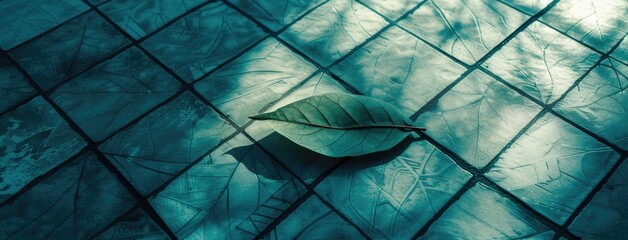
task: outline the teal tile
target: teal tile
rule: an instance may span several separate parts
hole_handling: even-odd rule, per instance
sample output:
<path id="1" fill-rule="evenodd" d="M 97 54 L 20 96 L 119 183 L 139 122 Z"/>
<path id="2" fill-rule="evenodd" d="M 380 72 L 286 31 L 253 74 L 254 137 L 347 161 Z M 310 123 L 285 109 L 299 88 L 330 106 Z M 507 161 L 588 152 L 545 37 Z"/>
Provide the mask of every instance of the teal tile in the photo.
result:
<path id="1" fill-rule="evenodd" d="M 333 158 L 322 155 L 300 146 L 279 134 L 265 121 L 255 121 L 244 130 L 251 136 L 266 150 L 304 181 L 309 184 L 318 178 L 323 173 L 336 164 L 341 160 L 337 158 Z M 327 93 L 338 92 L 349 93 L 340 83 L 323 73 L 318 73 L 305 81 L 307 82 L 276 103 L 265 112 L 269 112 L 293 102 L 312 96 Z"/>
<path id="2" fill-rule="evenodd" d="M 628 33 L 626 29 L 628 10 L 628 2 L 619 0 L 563 0 L 558 3 L 548 12 L 539 19 L 549 25 L 554 27 L 572 37 L 589 45 L 602 52 L 606 53 Z"/>
<path id="3" fill-rule="evenodd" d="M 575 219 L 568 229 L 576 235 L 585 239 L 621 239 L 628 235 L 628 208 L 626 204 L 628 200 L 628 165 L 625 161 L 617 170 L 609 180 Z"/>
<path id="4" fill-rule="evenodd" d="M 624 39 L 616 49 L 612 52 L 611 56 L 618 60 L 623 62 L 624 64 L 628 64 L 628 37 L 624 37 Z"/>
<path id="5" fill-rule="evenodd" d="M 142 210 L 138 208 L 123 217 L 101 234 L 93 239 L 102 240 L 144 239 L 159 240 L 165 240 L 170 239 L 168 235 L 164 233 L 158 225 Z"/>
<path id="6" fill-rule="evenodd" d="M 486 176 L 542 214 L 562 225 L 567 219 L 616 162 L 620 155 L 609 147 L 601 143 L 560 119 L 550 114 L 546 115 L 540 119 L 504 152 L 494 166 Z"/>
<path id="7" fill-rule="evenodd" d="M 360 0 L 364 3 L 379 13 L 393 20 L 397 19 L 415 7 L 424 0 Z"/>
<path id="8" fill-rule="evenodd" d="M 437 0 L 426 2 L 407 18 L 398 24 L 453 56 L 470 65 L 474 64 L 495 47 L 530 17 L 517 11 L 504 4 L 495 1 L 485 0 L 459 1 Z"/>
<path id="9" fill-rule="evenodd" d="M 308 11 L 314 8 L 326 0 L 279 0 L 267 1 L 245 0 L 228 0 L 249 14 L 257 20 L 273 31 L 277 31 L 291 23 L 296 19 Z"/>
<path id="10" fill-rule="evenodd" d="M 13 65 L 7 61 L 5 57 L 0 57 L 0 96 L 2 96 L 2 101 L 0 101 L 0 113 L 7 110 L 21 101 L 30 96 L 35 95 L 36 91 L 29 83 L 25 76 Z"/>
<path id="11" fill-rule="evenodd" d="M 315 195 L 310 197 L 285 219 L 273 230 L 268 234 L 267 239 L 366 239 L 357 229 L 329 208 Z"/>
<path id="12" fill-rule="evenodd" d="M 426 107 L 426 111 L 420 115 L 414 125 L 428 128 L 426 133 L 438 142 L 454 152 L 476 168 L 481 168 L 494 158 L 499 151 L 540 111 L 541 107 L 482 72 L 476 70 L 468 75 L 435 103 Z"/>
<path id="13" fill-rule="evenodd" d="M 345 55 L 351 50 L 382 29 L 387 23 L 384 19 L 361 4 L 353 0 L 332 0 L 319 7 L 294 24 L 280 35 L 281 38 L 302 51 L 315 61 L 322 65 L 326 66 Z"/>
<path id="14" fill-rule="evenodd" d="M 513 202 L 501 196 L 483 184 L 479 184 L 469 190 L 447 210 L 443 214 L 429 229 L 426 234 L 418 239 L 532 239 L 553 239 L 554 233 L 545 226 L 538 220 L 528 214 Z"/>
<path id="15" fill-rule="evenodd" d="M 142 45 L 183 79 L 189 82 L 194 81 L 244 50 L 265 35 L 255 24 L 234 10 L 219 2 L 214 2 L 188 15 L 145 41 Z"/>
<path id="16" fill-rule="evenodd" d="M 265 40 L 249 51 L 197 83 L 193 86 L 204 98 L 208 100 L 237 124 L 241 126 L 251 119 L 247 117 L 257 114 L 262 108 L 281 97 L 285 93 L 304 80 L 316 70 L 314 66 L 277 41 L 273 37 Z"/>
<path id="17" fill-rule="evenodd" d="M 99 7 L 104 13 L 129 35 L 136 39 L 139 39 L 153 32 L 172 20 L 200 4 L 207 1 L 203 0 L 183 0 L 179 1 L 161 0 L 112 0 Z"/>
<path id="18" fill-rule="evenodd" d="M 64 24 L 60 27 L 36 39 L 9 52 L 12 57 L 23 67 L 38 85 L 47 90 L 69 79 L 86 70 L 105 59 L 128 43 L 126 39 L 96 13 L 92 11 Z"/>
<path id="19" fill-rule="evenodd" d="M 300 196 L 304 193 L 305 189 L 297 182 L 278 164 L 246 138 L 242 135 L 237 135 L 214 151 L 171 183 L 155 197 L 150 198 L 150 202 L 166 223 L 180 239 L 251 239 L 256 236 L 284 211 Z"/>
<path id="20" fill-rule="evenodd" d="M 367 44 L 331 69 L 334 73 L 344 80 L 361 93 L 391 103 L 408 116 L 413 114 L 461 75 L 467 69 L 435 50 L 428 45 L 404 31 L 396 27 L 391 27 L 377 38 Z"/>
<path id="21" fill-rule="evenodd" d="M 406 142 L 388 151 L 357 158 L 351 159 L 336 170 L 316 187 L 315 191 L 371 237 L 378 239 L 409 239 L 424 226 L 467 181 L 472 176 L 460 168 L 449 158 L 426 141 L 406 139 Z"/>
<path id="22" fill-rule="evenodd" d="M 624 107 L 628 105 L 628 94 L 626 94 L 626 89 L 628 85 L 628 78 L 625 73 L 628 73 L 628 67 L 616 60 L 610 58 L 605 60 L 588 74 L 578 85 L 578 86 L 570 91 L 564 99 L 557 103 L 554 108 L 557 112 L 580 125 L 613 143 L 623 149 L 628 150 L 628 128 L 625 127 L 628 122 L 628 110 Z"/>
<path id="23" fill-rule="evenodd" d="M 87 239 L 135 205 L 135 199 L 108 169 L 101 165 L 95 155 L 90 152 L 77 159 L 43 180 L 11 203 L 0 208 L 0 238 L 7 239 Z"/>
<path id="24" fill-rule="evenodd" d="M 80 0 L 58 0 L 54 1 L 44 0 L 6 0 L 0 2 L 0 49 L 4 50 L 8 50 L 53 28 L 89 9 L 89 7 Z"/>
<path id="25" fill-rule="evenodd" d="M 171 96 L 181 88 L 180 83 L 153 62 L 138 49 L 133 47 L 89 70 L 57 88 L 51 95 L 51 99 L 57 103 L 93 140 L 100 141 L 131 121 Z"/>
<path id="26" fill-rule="evenodd" d="M 526 14 L 533 15 L 537 14 L 539 12 L 546 7 L 547 7 L 548 4 L 552 2 L 552 0 L 499 0 L 509 5 L 514 8 L 526 13 Z"/>
<path id="27" fill-rule="evenodd" d="M 20 190 L 34 179 L 46 173 L 75 154 L 86 145 L 82 138 L 68 126 L 68 125 L 48 103 L 42 97 L 37 97 L 19 108 L 0 117 L 0 201 L 4 200 Z"/>
<path id="28" fill-rule="evenodd" d="M 183 93 L 174 100 L 151 113 L 132 126 L 119 133 L 104 143 L 99 148 L 133 186 L 142 194 L 150 193 L 218 144 L 223 139 L 235 131 L 209 107 L 189 93 Z"/>

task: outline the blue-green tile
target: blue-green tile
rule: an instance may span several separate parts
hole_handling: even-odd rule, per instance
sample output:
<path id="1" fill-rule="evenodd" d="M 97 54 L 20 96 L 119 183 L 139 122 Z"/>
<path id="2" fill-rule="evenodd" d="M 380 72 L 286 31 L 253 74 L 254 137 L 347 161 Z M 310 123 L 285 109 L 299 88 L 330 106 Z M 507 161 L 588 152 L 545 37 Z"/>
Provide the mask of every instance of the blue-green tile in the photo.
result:
<path id="1" fill-rule="evenodd" d="M 304 193 L 305 189 L 288 174 L 285 170 L 251 142 L 241 135 L 228 141 L 172 182 L 161 192 L 156 196 L 151 198 L 150 202 L 166 223 L 180 239 L 251 239 L 256 236 L 284 211 L 300 196 Z"/>
<path id="2" fill-rule="evenodd" d="M 265 35 L 255 24 L 234 10 L 219 2 L 214 2 L 186 16 L 142 43 L 144 47 L 186 81 L 191 82 L 199 78 L 253 44 Z"/>
<path id="3" fill-rule="evenodd" d="M 315 67 L 274 39 L 270 37 L 251 50 L 194 85 L 197 91 L 236 123 L 242 125 L 251 119 L 247 117 L 257 114 L 265 106 L 278 99 L 286 92 L 304 80 L 315 71 Z"/>
<path id="4" fill-rule="evenodd" d="M 145 239 L 158 240 L 165 240 L 170 239 L 152 219 L 141 209 L 135 209 L 118 221 L 108 229 L 101 234 L 95 237 L 94 239 L 101 240 Z"/>
<path id="5" fill-rule="evenodd" d="M 87 239 L 135 205 L 135 199 L 108 169 L 101 165 L 95 155 L 90 152 L 77 159 L 48 177 L 26 192 L 10 204 L 0 208 L 0 238 L 7 239 Z"/>
<path id="6" fill-rule="evenodd" d="M 314 189 L 320 196 L 328 201 L 351 221 L 373 238 L 409 239 L 427 223 L 466 182 L 472 176 L 460 168 L 449 158 L 425 140 L 406 141 L 389 151 L 351 159 L 336 170 Z"/>
<path id="7" fill-rule="evenodd" d="M 375 39 L 332 68 L 333 72 L 363 94 L 383 100 L 396 106 L 404 113 L 409 116 L 413 114 L 463 73 L 466 69 L 406 32 L 396 27 L 392 27 Z"/>
<path id="8" fill-rule="evenodd" d="M 611 56 L 618 60 L 623 62 L 624 64 L 628 64 L 628 37 L 624 37 L 624 39 L 616 49 L 612 52 Z"/>
<path id="9" fill-rule="evenodd" d="M 625 238 L 628 234 L 628 205 L 625 204 L 628 202 L 628 163 L 624 162 L 617 170 L 609 180 L 581 212 L 569 227 L 570 231 L 584 239 L 620 239 Z"/>
<path id="10" fill-rule="evenodd" d="M 494 166 L 486 176 L 542 214 L 562 225 L 589 193 L 599 182 L 619 158 L 618 153 L 555 116 L 547 114 L 540 119 L 504 152 Z"/>
<path id="11" fill-rule="evenodd" d="M 281 38 L 302 51 L 320 64 L 326 66 L 343 56 L 387 25 L 386 21 L 378 15 L 354 0 L 332 0 L 319 7 L 294 24 L 280 35 Z"/>
<path id="12" fill-rule="evenodd" d="M 426 111 L 420 115 L 415 124 L 417 126 L 423 126 L 427 128 L 426 133 L 437 141 L 457 154 L 474 167 L 483 168 L 541 109 L 541 107 L 480 71 L 474 71 L 450 90 L 433 105 L 427 106 Z"/>
<path id="13" fill-rule="evenodd" d="M 214 147 L 224 138 L 236 131 L 222 119 L 209 107 L 189 93 L 183 93 L 174 100 L 151 113 L 134 125 L 119 133 L 99 147 L 99 148 L 141 194 L 147 194 L 151 192 Z"/>
<path id="14" fill-rule="evenodd" d="M 534 22 L 510 41 L 482 65 L 487 69 L 540 101 L 549 104 L 556 100 L 580 77 L 593 66 L 600 56 L 593 51 L 586 47 L 539 22 Z"/>
<path id="15" fill-rule="evenodd" d="M 135 39 L 139 39 L 153 32 L 172 20 L 191 9 L 206 1 L 204 0 L 183 0 L 179 1 L 163 0 L 112 0 L 99 7 L 103 12 L 127 33 Z"/>
<path id="16" fill-rule="evenodd" d="M 7 61 L 4 57 L 0 57 L 0 95 L 2 99 L 0 102 L 0 112 L 2 112 L 13 106 L 22 100 L 30 96 L 34 95 L 36 91 L 29 83 L 25 76 L 13 65 Z"/>
<path id="17" fill-rule="evenodd" d="M 48 103 L 42 97 L 37 97 L 19 108 L 0 117 L 0 201 L 4 200 L 17 192 L 34 179 L 44 174 L 78 152 L 85 144 L 82 138 L 68 126 L 68 125 Z"/>
<path id="18" fill-rule="evenodd" d="M 171 76 L 148 58 L 138 49 L 133 47 L 80 75 L 57 88 L 51 95 L 52 100 L 56 102 L 92 139 L 97 141 L 101 140 L 174 94 L 180 89 L 180 84 Z"/>
<path id="19" fill-rule="evenodd" d="M 407 29 L 453 56 L 470 65 L 474 64 L 495 47 L 525 21 L 530 17 L 517 11 L 504 4 L 495 1 L 485 0 L 459 1 L 436 0 L 426 2 L 406 19 L 400 22 L 400 26 Z"/>
<path id="20" fill-rule="evenodd" d="M 324 204 L 316 195 L 312 195 L 292 213 L 271 231 L 266 238 L 269 239 L 365 239 L 357 229 Z"/>
<path id="21" fill-rule="evenodd" d="M 364 3 L 379 13 L 393 20 L 397 19 L 410 10 L 415 7 L 424 0 L 360 0 Z"/>
<path id="22" fill-rule="evenodd" d="M 96 13 L 92 11 L 64 24 L 57 29 L 44 35 L 29 43 L 9 52 L 28 73 L 36 83 L 46 90 L 63 82 L 103 60 L 128 43 L 126 39 Z"/>
<path id="23" fill-rule="evenodd" d="M 273 128 L 265 121 L 255 121 L 244 130 L 257 141 L 263 148 L 269 152 L 306 183 L 310 183 L 317 179 L 320 175 L 339 162 L 341 159 L 328 157 L 314 152 L 295 143 L 275 132 Z M 289 95 L 279 101 L 265 112 L 273 111 L 285 105 L 311 96 L 334 92 L 347 92 L 340 83 L 323 73 L 318 73 L 307 80 L 305 84 L 301 86 Z"/>
<path id="24" fill-rule="evenodd" d="M 536 14 L 543 9 L 550 3 L 553 1 L 551 0 L 499 0 L 502 2 L 509 5 L 514 8 L 519 10 L 529 15 L 534 15 Z"/>
<path id="25" fill-rule="evenodd" d="M 55 27 L 69 19 L 80 14 L 90 8 L 80 0 L 57 0 L 53 1 L 45 0 L 6 0 L 0 2 L 0 49 L 7 50 L 12 48 Z"/>
<path id="26" fill-rule="evenodd" d="M 443 214 L 429 229 L 426 234 L 419 239 L 529 239 L 553 239 L 554 233 L 545 226 L 538 220 L 528 214 L 513 202 L 501 196 L 483 184 L 478 184 L 469 190 L 447 210 Z"/>
<path id="27" fill-rule="evenodd" d="M 306 12 L 312 9 L 326 0 L 279 0 L 267 1 L 245 0 L 228 0 L 252 16 L 257 20 L 273 31 L 277 31 L 291 23 Z"/>
<path id="28" fill-rule="evenodd" d="M 570 36 L 575 38 L 605 53 L 607 52 L 626 35 L 628 19 L 626 17 L 628 14 L 628 1 L 616 0 L 562 0 L 539 19 L 545 23 L 556 28 Z"/>
<path id="29" fill-rule="evenodd" d="M 628 86 L 628 66 L 610 58 L 605 60 L 588 74 L 578 85 L 578 87 L 571 90 L 564 99 L 557 103 L 554 109 L 559 113 L 580 125 L 606 139 L 610 142 L 628 151 L 628 129 L 625 124 L 628 123 L 628 95 L 625 90 Z"/>

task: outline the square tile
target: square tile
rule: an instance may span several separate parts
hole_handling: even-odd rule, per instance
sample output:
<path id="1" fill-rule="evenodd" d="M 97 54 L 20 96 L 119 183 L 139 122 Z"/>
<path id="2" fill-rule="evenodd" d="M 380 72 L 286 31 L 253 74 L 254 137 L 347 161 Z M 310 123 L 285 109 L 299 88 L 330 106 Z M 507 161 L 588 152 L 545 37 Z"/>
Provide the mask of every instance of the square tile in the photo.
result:
<path id="1" fill-rule="evenodd" d="M 416 126 L 422 126 L 427 128 L 427 134 L 457 154 L 476 168 L 483 168 L 542 108 L 481 71 L 476 70 L 467 76 L 442 97 L 433 105 L 427 107 L 425 112 L 421 114 L 415 123 Z"/>
<path id="2" fill-rule="evenodd" d="M 257 20 L 273 31 L 278 31 L 289 24 L 308 11 L 314 8 L 326 0 L 278 0 L 268 1 L 246 0 L 228 0 L 249 14 Z"/>
<path id="3" fill-rule="evenodd" d="M 203 0 L 183 0 L 179 1 L 161 0 L 112 0 L 98 8 L 103 12 L 121 28 L 128 34 L 134 38 L 139 39 L 153 32 L 172 20 L 200 4 L 207 1 Z"/>
<path id="4" fill-rule="evenodd" d="M 383 28 L 388 23 L 378 15 L 354 0 L 332 0 L 314 10 L 289 28 L 280 35 L 281 38 L 302 51 L 315 61 L 324 66 L 328 66 Z"/>
<path id="5" fill-rule="evenodd" d="M 0 2 L 0 49 L 4 50 L 8 50 L 61 24 L 71 18 L 86 11 L 90 8 L 80 0 L 57 0 L 53 1 L 45 0 L 6 0 Z"/>
<path id="6" fill-rule="evenodd" d="M 620 0 L 562 0 L 548 12 L 541 17 L 541 21 L 560 30 L 568 35 L 573 37 L 605 53 L 625 36 L 628 31 L 626 29 L 628 10 L 628 2 Z"/>
<path id="7" fill-rule="evenodd" d="M 12 57 L 23 67 L 38 85 L 47 90 L 71 78 L 97 64 L 128 44 L 128 40 L 119 33 L 96 13 L 92 11 L 64 24 L 60 27 L 36 39 L 9 52 Z"/>
<path id="8" fill-rule="evenodd" d="M 4 239 L 12 238 L 21 239 L 87 239 L 135 205 L 135 199 L 108 169 L 101 165 L 95 155 L 90 152 L 77 159 L 48 177 L 19 197 L 13 202 L 0 208 L 0 236 Z"/>
<path id="9" fill-rule="evenodd" d="M 316 187 L 315 191 L 328 201 L 350 220 L 363 230 L 368 235 L 374 238 L 409 239 L 464 185 L 471 175 L 460 168 L 449 158 L 426 141 L 407 139 L 402 144 L 397 146 L 392 150 L 369 155 L 359 158 L 352 158 L 335 171 Z"/>
<path id="10" fill-rule="evenodd" d="M 623 149 L 628 151 L 628 129 L 625 124 L 628 123 L 628 94 L 625 92 L 628 85 L 628 66 L 610 58 L 605 60 L 591 72 L 554 107 L 557 112 L 589 130 L 604 138 Z"/>
<path id="11" fill-rule="evenodd" d="M 471 235 L 473 239 L 517 239 L 521 238 L 534 239 L 552 239 L 554 233 L 540 222 L 528 214 L 513 202 L 501 196 L 485 185 L 480 183 L 470 189 L 457 201 L 448 209 L 443 214 L 429 229 L 426 234 L 418 239 L 442 239 L 467 238 Z"/>
<path id="12" fill-rule="evenodd" d="M 249 51 L 195 84 L 194 88 L 205 98 L 236 123 L 241 126 L 250 120 L 249 116 L 258 114 L 261 109 L 281 97 L 285 93 L 304 80 L 316 70 L 314 66 L 273 38 L 268 38 Z"/>
<path id="13" fill-rule="evenodd" d="M 552 0 L 500 0 L 503 2 L 513 7 L 514 8 L 524 12 L 530 15 L 534 15 L 536 14 L 545 8 L 548 4 L 552 2 Z"/>
<path id="14" fill-rule="evenodd" d="M 36 94 L 35 90 L 30 84 L 27 79 L 17 68 L 17 67 L 10 63 L 4 56 L 0 56 L 0 96 L 2 96 L 2 101 L 0 101 L 0 113 L 4 112 L 21 101 L 28 97 Z"/>
<path id="15" fill-rule="evenodd" d="M 628 235 L 628 208 L 626 204 L 628 201 L 628 164 L 625 160 L 609 180 L 575 219 L 573 223 L 569 226 L 569 230 L 584 239 L 621 239 Z"/>
<path id="16" fill-rule="evenodd" d="M 393 20 L 395 20 L 418 5 L 420 3 L 424 0 L 360 0 L 364 3 L 372 8 L 376 11 L 385 16 Z"/>
<path id="17" fill-rule="evenodd" d="M 142 43 L 145 48 L 187 82 L 191 82 L 199 78 L 242 51 L 266 35 L 255 24 L 234 10 L 219 2 L 214 2 L 186 16 L 153 36 Z"/>
<path id="18" fill-rule="evenodd" d="M 534 22 L 504 46 L 495 54 L 483 64 L 484 67 L 518 88 L 544 103 L 549 104 L 556 100 L 579 78 L 594 65 L 600 56 L 588 48 L 539 22 Z"/>
<path id="19" fill-rule="evenodd" d="M 170 239 L 152 219 L 142 210 L 138 208 L 129 213 L 101 234 L 95 237 L 96 240 L 111 240 L 134 239 L 166 240 Z"/>
<path id="20" fill-rule="evenodd" d="M 310 197 L 285 219 L 270 232 L 267 237 L 269 239 L 366 239 L 356 228 L 342 218 L 335 212 L 329 208 L 315 195 Z"/>
<path id="21" fill-rule="evenodd" d="M 256 236 L 284 211 L 299 197 L 305 193 L 305 189 L 297 182 L 283 169 L 267 155 L 241 134 L 228 141 L 172 182 L 156 196 L 151 198 L 150 202 L 172 231 L 181 239 L 251 239 Z"/>
<path id="22" fill-rule="evenodd" d="M 391 27 L 378 37 L 361 48 L 332 68 L 333 72 L 361 93 L 368 96 L 374 97 L 392 104 L 408 116 L 412 115 L 447 86 L 460 76 L 466 69 L 406 32 L 396 27 Z"/>
<path id="23" fill-rule="evenodd" d="M 180 83 L 153 62 L 138 49 L 133 47 L 89 70 L 57 88 L 51 95 L 51 99 L 57 103 L 93 140 L 100 141 L 131 121 L 171 96 L 181 88 Z"/>
<path id="24" fill-rule="evenodd" d="M 291 141 L 285 137 L 275 132 L 273 128 L 265 121 L 255 121 L 244 130 L 261 145 L 266 150 L 304 181 L 309 184 L 315 180 L 323 173 L 336 164 L 341 160 L 337 158 L 333 158 L 322 155 L 305 148 Z M 305 84 L 276 103 L 269 109 L 264 112 L 270 112 L 288 104 L 311 96 L 327 93 L 337 92 L 348 93 L 340 83 L 323 73 L 318 73 L 307 80 Z"/>
<path id="25" fill-rule="evenodd" d="M 86 145 L 83 139 L 75 132 L 69 126 L 43 98 L 37 97 L 19 108 L 0 117 L 0 203 L 17 192 L 34 179 L 46 173 L 75 154 Z"/>
<path id="26" fill-rule="evenodd" d="M 400 25 L 455 57 L 470 65 L 475 63 L 500 43 L 530 17 L 503 4 L 495 1 L 485 0 L 456 1 L 440 0 L 426 2 L 407 18 L 400 22 Z"/>
<path id="27" fill-rule="evenodd" d="M 189 93 L 183 93 L 174 100 L 151 113 L 134 125 L 117 134 L 99 147 L 99 148 L 139 192 L 145 195 L 150 193 L 221 142 L 225 138 L 236 131 L 222 119 L 209 107 Z"/>
<path id="28" fill-rule="evenodd" d="M 575 209 L 610 169 L 619 157 L 618 153 L 560 119 L 550 114 L 546 115 L 540 119 L 508 149 L 501 155 L 496 163 L 486 176 L 545 216 L 562 225 Z"/>

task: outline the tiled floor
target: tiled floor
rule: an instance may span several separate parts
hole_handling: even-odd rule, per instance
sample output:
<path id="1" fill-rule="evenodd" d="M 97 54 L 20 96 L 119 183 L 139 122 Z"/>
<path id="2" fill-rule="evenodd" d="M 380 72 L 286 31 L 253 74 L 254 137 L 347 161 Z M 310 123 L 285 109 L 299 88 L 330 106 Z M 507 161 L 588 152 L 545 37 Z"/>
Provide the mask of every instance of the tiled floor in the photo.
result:
<path id="1" fill-rule="evenodd" d="M 628 37 L 628 2 L 624 0 L 431 0 L 220 0 L 140 0 L 0 0 L 0 239 L 169 239 L 293 239 L 412 239 L 486 239 L 501 238 L 560 239 L 620 239 L 628 236 L 628 152 Z M 305 97 L 328 92 L 346 92 L 376 97 L 396 106 L 428 131 L 405 141 L 388 151 L 352 158 L 334 159 L 311 152 L 276 134 L 265 122 L 251 122 L 247 116 L 267 111 Z"/>

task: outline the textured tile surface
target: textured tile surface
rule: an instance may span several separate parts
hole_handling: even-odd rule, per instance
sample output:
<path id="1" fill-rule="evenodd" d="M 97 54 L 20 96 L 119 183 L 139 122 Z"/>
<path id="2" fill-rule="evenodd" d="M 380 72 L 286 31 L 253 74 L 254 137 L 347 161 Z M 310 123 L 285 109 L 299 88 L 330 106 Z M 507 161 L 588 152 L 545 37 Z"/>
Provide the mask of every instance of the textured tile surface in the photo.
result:
<path id="1" fill-rule="evenodd" d="M 453 163 L 454 162 L 426 141 L 406 139 L 406 142 L 390 151 L 366 156 L 362 158 L 351 159 L 323 181 L 315 190 L 369 235 L 376 238 L 409 239 L 433 216 L 471 176 Z"/>
<path id="2" fill-rule="evenodd" d="M 279 0 L 267 1 L 245 0 L 228 0 L 251 15 L 257 20 L 273 31 L 277 31 L 291 23 L 306 12 L 309 11 L 318 5 L 324 2 L 326 0 Z"/>
<path id="3" fill-rule="evenodd" d="M 194 87 L 201 95 L 212 103 L 236 123 L 242 125 L 248 121 L 250 116 L 257 114 L 262 108 L 278 98 L 316 71 L 315 67 L 274 39 L 270 38 L 264 41 L 237 59 L 195 84 Z"/>
<path id="4" fill-rule="evenodd" d="M 179 90 L 180 84 L 172 77 L 150 60 L 138 48 L 131 48 L 113 58 L 93 68 L 56 89 L 51 96 L 52 100 L 56 102 L 93 140 L 101 140 L 169 97 Z"/>
<path id="5" fill-rule="evenodd" d="M 60 27 L 34 40 L 11 51 L 10 55 L 17 60 L 39 86 L 46 90 L 63 82 L 103 60 L 128 43 L 126 39 L 96 13 L 92 11 L 64 24 Z"/>
<path id="6" fill-rule="evenodd" d="M 581 83 L 575 88 L 562 100 L 555 107 L 556 111 L 608 140 L 612 143 L 624 149 L 628 149 L 628 128 L 625 127 L 628 120 L 628 95 L 626 92 L 628 85 L 628 66 L 625 65 L 613 59 L 605 60 L 585 77 Z"/>
<path id="7" fill-rule="evenodd" d="M 372 8 L 379 13 L 393 20 L 398 18 L 415 7 L 424 0 L 363 0 L 361 1 L 367 5 Z"/>
<path id="8" fill-rule="evenodd" d="M 435 104 L 427 107 L 425 112 L 420 115 L 415 124 L 419 126 L 424 126 L 428 129 L 427 134 L 456 153 L 466 161 L 477 168 L 483 168 L 542 108 L 480 71 L 474 71 L 447 93 Z"/>
<path id="9" fill-rule="evenodd" d="M 541 18 L 542 21 L 579 40 L 603 52 L 608 52 L 627 32 L 626 28 L 628 21 L 628 2 L 624 1 L 608 0 L 564 0 L 559 3 Z"/>
<path id="10" fill-rule="evenodd" d="M 398 28 L 394 27 L 389 29 L 377 38 L 332 68 L 332 71 L 343 79 L 362 94 L 377 98 L 396 105 L 404 113 L 409 116 L 414 113 L 437 94 L 462 74 L 466 69 L 433 49 L 416 38 Z"/>
<path id="11" fill-rule="evenodd" d="M 386 21 L 382 18 L 359 3 L 353 0 L 332 0 L 323 5 L 304 17 L 280 35 L 280 37 L 298 48 L 318 63 L 326 66 L 338 59 L 363 42 L 381 29 L 386 25 Z"/>
<path id="12" fill-rule="evenodd" d="M 619 157 L 618 153 L 553 115 L 547 114 L 540 119 L 505 152 L 487 175 L 490 179 L 527 203 L 533 208 L 559 224 L 563 224 L 575 209 L 610 169 Z"/>
<path id="13" fill-rule="evenodd" d="M 624 37 L 624 39 L 616 49 L 612 52 L 611 56 L 618 60 L 623 62 L 624 64 L 628 64 L 628 37 Z"/>
<path id="14" fill-rule="evenodd" d="M 102 240 L 129 239 L 140 239 L 165 240 L 170 239 L 166 234 L 162 232 L 158 225 L 156 225 L 150 217 L 141 209 L 136 209 L 121 219 L 113 226 L 108 229 L 103 233 L 97 236 L 95 239 Z"/>
<path id="15" fill-rule="evenodd" d="M 58 0 L 54 1 L 40 0 L 5 0 L 0 3 L 0 49 L 7 50 L 43 33 L 48 30 L 57 26 L 67 20 L 88 10 L 88 6 L 79 0 Z"/>
<path id="16" fill-rule="evenodd" d="M 254 23 L 242 16 L 234 10 L 221 3 L 214 2 L 186 16 L 141 44 L 183 79 L 189 82 L 196 80 L 216 67 L 262 38 L 264 34 Z"/>
<path id="17" fill-rule="evenodd" d="M 496 193 L 483 184 L 479 184 L 469 190 L 436 221 L 428 231 L 421 239 L 451 239 L 455 238 L 472 239 L 513 239 L 518 238 L 541 239 L 552 239 L 554 234 L 546 227 L 541 223 L 525 212 L 512 202 Z"/>
<path id="18" fill-rule="evenodd" d="M 31 181 L 44 174 L 76 153 L 86 144 L 77 133 L 70 129 L 68 125 L 48 103 L 42 97 L 37 97 L 19 108 L 0 117 L 0 201 L 3 201 L 21 189 Z"/>
<path id="19" fill-rule="evenodd" d="M 548 4 L 552 2 L 552 0 L 500 0 L 503 2 L 513 7 L 514 8 L 524 12 L 530 15 L 534 15 L 536 14 L 543 9 L 548 6 Z"/>
<path id="20" fill-rule="evenodd" d="M 2 101 L 0 101 L 0 113 L 5 111 L 19 102 L 24 99 L 35 94 L 35 91 L 26 78 L 17 68 L 17 67 L 10 63 L 8 61 L 5 57 L 0 57 L 0 96 L 2 96 Z"/>
<path id="21" fill-rule="evenodd" d="M 190 169 L 171 183 L 155 197 L 150 200 L 153 206 L 179 238 L 186 239 L 249 239 L 255 236 L 304 192 L 304 188 L 290 177 L 288 173 L 279 166 L 251 142 L 241 135 L 237 135 L 204 158 L 201 162 Z"/>
<path id="22" fill-rule="evenodd" d="M 132 196 L 118 181 L 115 176 L 99 163 L 94 153 L 87 153 L 48 177 L 34 187 L 30 189 L 10 204 L 0 209 L 0 236 L 5 239 L 13 238 L 18 239 L 86 239 L 104 227 L 136 203 Z"/>
<path id="23" fill-rule="evenodd" d="M 584 46 L 539 22 L 535 22 L 509 42 L 498 52 L 489 59 L 483 66 L 523 91 L 540 101 L 548 104 L 556 100 L 580 77 L 593 66 L 600 56 Z"/>
<path id="24" fill-rule="evenodd" d="M 529 17 L 505 5 L 495 1 L 484 0 L 456 1 L 438 0 L 436 1 L 428 1 L 405 20 L 400 23 L 402 27 L 406 28 L 464 62 L 470 65 L 474 64 L 510 34 Z"/>
<path id="25" fill-rule="evenodd" d="M 122 173 L 140 193 L 145 194 L 149 193 L 189 165 L 219 143 L 224 138 L 235 131 L 209 107 L 188 93 L 184 93 L 175 100 L 165 105 L 153 112 L 131 127 L 118 134 L 99 147 L 99 148 L 116 167 L 120 169 Z"/>
<path id="26" fill-rule="evenodd" d="M 204 2 L 203 0 L 184 0 L 180 1 L 158 0 L 113 0 L 99 7 L 102 11 L 129 35 L 136 39 L 139 39 L 151 33 L 185 12 Z"/>

